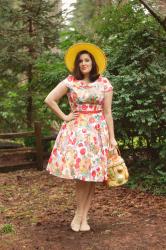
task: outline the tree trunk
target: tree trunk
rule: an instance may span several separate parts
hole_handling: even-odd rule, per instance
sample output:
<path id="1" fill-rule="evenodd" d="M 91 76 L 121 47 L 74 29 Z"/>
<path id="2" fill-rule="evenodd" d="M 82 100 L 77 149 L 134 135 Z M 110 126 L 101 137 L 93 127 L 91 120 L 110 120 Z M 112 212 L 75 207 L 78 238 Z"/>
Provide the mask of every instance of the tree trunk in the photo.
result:
<path id="1" fill-rule="evenodd" d="M 143 0 L 139 0 L 150 13 L 157 21 L 157 22 L 161 24 L 161 25 L 164 29 L 166 32 L 166 18 L 162 20 L 160 16 L 156 14 L 152 8 L 146 3 L 147 2 Z"/>
<path id="2" fill-rule="evenodd" d="M 27 126 L 28 128 L 32 128 L 33 126 L 33 105 L 32 90 L 31 81 L 32 83 L 32 65 L 29 65 L 29 68 L 27 72 L 28 81 L 28 85 L 27 100 Z"/>
<path id="3" fill-rule="evenodd" d="M 33 106 L 32 89 L 32 83 L 33 75 L 32 71 L 33 65 L 31 64 L 29 64 L 27 70 L 28 85 L 27 102 L 27 126 L 28 128 L 32 128 L 33 126 L 33 115 L 32 117 L 33 111 Z M 33 35 L 33 28 L 32 21 L 30 18 L 28 21 L 28 26 L 29 36 L 32 37 Z M 30 55 L 30 56 L 33 60 L 34 49 L 31 44 L 31 46 L 29 46 L 28 51 Z"/>

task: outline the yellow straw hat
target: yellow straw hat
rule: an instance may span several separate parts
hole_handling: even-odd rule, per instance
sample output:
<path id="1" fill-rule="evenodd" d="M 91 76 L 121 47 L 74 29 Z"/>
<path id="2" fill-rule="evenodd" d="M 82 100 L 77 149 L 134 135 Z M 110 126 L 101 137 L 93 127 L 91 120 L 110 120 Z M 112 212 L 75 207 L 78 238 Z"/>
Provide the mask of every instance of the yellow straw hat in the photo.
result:
<path id="1" fill-rule="evenodd" d="M 67 50 L 67 51 L 65 55 L 65 62 L 66 66 L 70 72 L 72 72 L 74 68 L 74 65 L 75 59 L 77 55 L 80 51 L 85 50 L 91 53 L 94 57 L 97 64 L 99 68 L 99 73 L 102 74 L 106 68 L 107 63 L 107 59 L 103 51 L 97 46 L 93 44 L 89 43 L 78 43 L 73 45 Z"/>

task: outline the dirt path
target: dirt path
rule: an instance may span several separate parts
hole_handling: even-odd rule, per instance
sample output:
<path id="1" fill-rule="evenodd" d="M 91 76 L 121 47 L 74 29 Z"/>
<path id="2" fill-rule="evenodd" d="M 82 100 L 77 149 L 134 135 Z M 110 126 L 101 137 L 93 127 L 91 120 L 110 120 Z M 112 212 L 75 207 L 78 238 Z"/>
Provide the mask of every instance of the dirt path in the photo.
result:
<path id="1" fill-rule="evenodd" d="M 11 223 L 15 229 L 15 233 L 5 234 L 1 232 L 0 249 L 5 250 L 14 250 L 25 249 L 32 250 L 34 249 L 45 250 L 118 250 L 122 249 L 129 250 L 159 250 L 166 249 L 166 198 L 161 196 L 156 196 L 138 191 L 127 189 L 126 186 L 109 189 L 98 183 L 96 187 L 95 196 L 89 216 L 89 220 L 92 230 L 89 232 L 72 232 L 70 228 L 70 223 L 72 219 L 75 207 L 74 197 L 74 183 L 69 180 L 65 180 L 49 175 L 46 171 L 40 172 L 33 170 L 23 170 L 19 171 L 0 174 L 0 210 L 1 214 L 0 221 L 0 226 L 7 223 Z"/>

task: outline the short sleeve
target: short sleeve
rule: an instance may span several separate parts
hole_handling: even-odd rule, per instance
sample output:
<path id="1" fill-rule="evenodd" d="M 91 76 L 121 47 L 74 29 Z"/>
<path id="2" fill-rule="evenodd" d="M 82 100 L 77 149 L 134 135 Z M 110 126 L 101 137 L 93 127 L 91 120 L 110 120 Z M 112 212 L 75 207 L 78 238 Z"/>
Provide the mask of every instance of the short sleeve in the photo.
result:
<path id="1" fill-rule="evenodd" d="M 66 87 L 70 89 L 72 85 L 73 79 L 74 81 L 74 77 L 72 75 L 68 75 L 61 83 L 60 81 L 60 84 L 64 84 Z"/>
<path id="2" fill-rule="evenodd" d="M 110 81 L 105 77 L 103 79 L 104 88 L 104 92 L 106 92 L 113 91 L 113 87 Z"/>

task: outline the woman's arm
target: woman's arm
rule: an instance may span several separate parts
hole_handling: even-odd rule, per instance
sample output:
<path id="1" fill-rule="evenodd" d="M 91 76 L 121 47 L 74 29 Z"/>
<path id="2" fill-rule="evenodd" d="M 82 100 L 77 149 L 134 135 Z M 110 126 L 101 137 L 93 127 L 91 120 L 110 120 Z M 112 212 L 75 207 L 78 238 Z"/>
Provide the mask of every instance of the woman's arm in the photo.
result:
<path id="1" fill-rule="evenodd" d="M 68 89 L 64 82 L 61 82 L 51 91 L 45 99 L 44 102 L 48 105 L 46 106 L 50 107 L 53 112 L 60 118 L 65 121 L 69 121 L 75 118 L 76 115 L 77 117 L 77 114 L 71 112 L 69 115 L 64 114 L 60 108 L 59 109 L 58 102 L 62 96 L 63 96 L 67 93 Z"/>
<path id="2" fill-rule="evenodd" d="M 110 92 L 105 92 L 104 95 L 105 95 L 104 98 L 104 113 L 108 128 L 109 134 L 109 143 L 110 149 L 115 147 L 117 144 L 116 140 L 115 139 L 114 128 L 114 124 L 112 114 L 112 103 L 113 91 L 108 91 Z"/>

